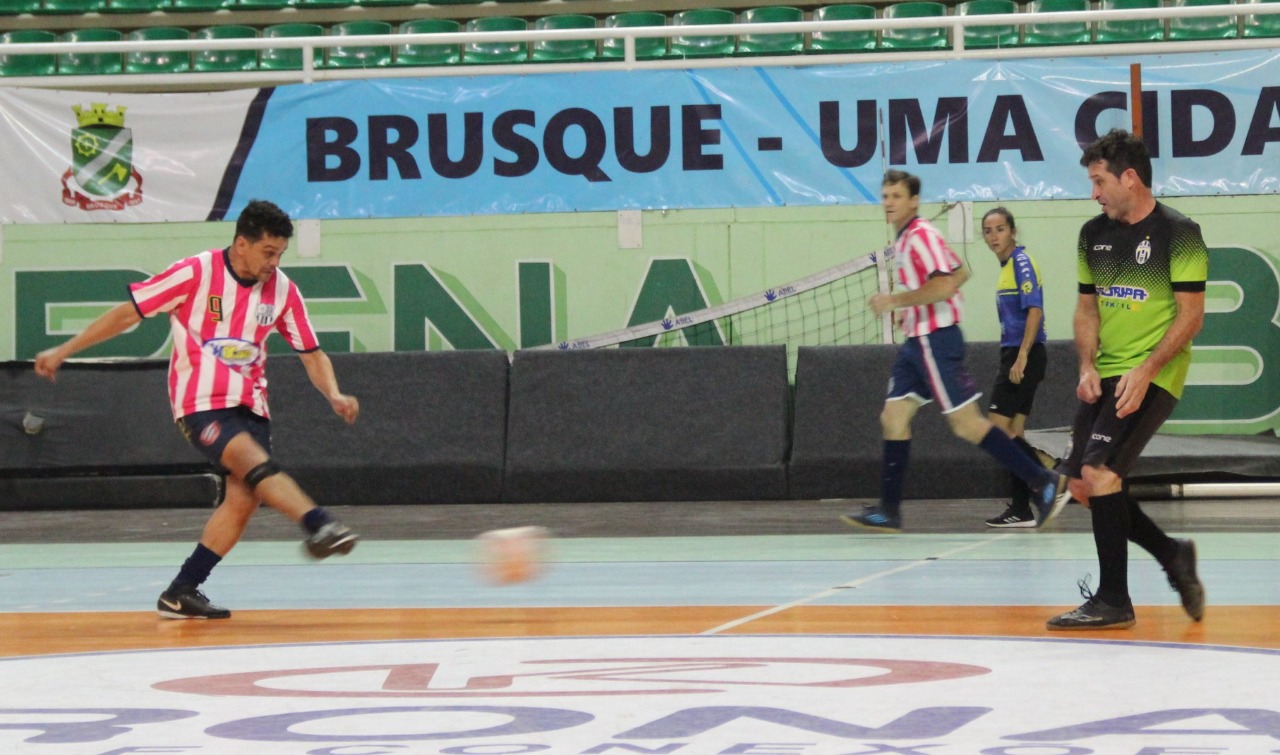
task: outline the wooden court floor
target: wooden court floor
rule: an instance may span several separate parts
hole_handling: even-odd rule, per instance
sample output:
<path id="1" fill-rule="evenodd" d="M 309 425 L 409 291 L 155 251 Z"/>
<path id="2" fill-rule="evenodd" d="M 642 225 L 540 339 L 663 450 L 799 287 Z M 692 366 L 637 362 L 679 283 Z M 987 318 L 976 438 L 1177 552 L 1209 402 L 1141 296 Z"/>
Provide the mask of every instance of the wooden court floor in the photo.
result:
<path id="1" fill-rule="evenodd" d="M 235 610 L 232 620 L 209 622 L 159 620 L 153 613 L 154 597 L 181 562 L 207 511 L 5 514 L 8 540 L 0 549 L 0 619 L 0 656 L 284 643 L 439 638 L 737 634 L 865 634 L 1014 637 L 1062 637 L 1045 629 L 1045 619 L 1080 602 L 1073 582 L 1095 569 L 1086 513 L 1068 509 L 1055 533 L 998 533 L 974 524 L 996 501 L 911 504 L 927 532 L 898 538 L 849 534 L 834 521 L 841 503 L 768 503 L 432 508 L 431 516 L 403 507 L 356 507 L 340 513 L 368 534 L 352 558 L 310 565 L 296 555 L 293 530 L 268 511 L 260 513 L 246 538 L 205 588 L 213 598 Z M 1140 552 L 1130 558 L 1138 625 L 1130 630 L 1070 634 L 1077 637 L 1280 649 L 1280 501 L 1213 501 L 1146 505 L 1153 517 L 1172 532 L 1197 538 L 1210 607 L 1204 623 L 1188 622 L 1159 573 Z M 472 536 L 481 529 L 533 522 L 548 524 L 558 535 L 544 577 L 516 588 L 493 588 L 474 577 Z M 416 529 L 430 534 L 422 540 L 400 538 Z"/>

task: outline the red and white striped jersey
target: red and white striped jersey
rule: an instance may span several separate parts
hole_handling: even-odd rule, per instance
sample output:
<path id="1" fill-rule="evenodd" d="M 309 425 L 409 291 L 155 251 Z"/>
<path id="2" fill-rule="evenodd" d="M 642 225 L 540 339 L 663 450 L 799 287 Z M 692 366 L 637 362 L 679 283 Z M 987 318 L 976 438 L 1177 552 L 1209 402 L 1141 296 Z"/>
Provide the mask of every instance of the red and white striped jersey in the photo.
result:
<path id="1" fill-rule="evenodd" d="M 163 272 L 128 287 L 136 309 L 144 317 L 169 313 L 173 343 L 168 380 L 169 394 L 175 419 L 195 412 L 243 406 L 264 417 L 269 417 L 265 368 L 267 338 L 274 329 L 298 352 L 314 351 L 320 347 L 297 286 L 279 269 L 265 283 L 238 279 L 232 272 L 227 251 L 214 249 L 177 261 Z"/>
<path id="2" fill-rule="evenodd" d="M 897 284 L 908 290 L 919 290 L 934 273 L 950 273 L 962 267 L 961 261 L 932 224 L 917 216 L 908 223 L 900 233 L 894 247 Z M 963 300 L 958 290 L 951 298 L 933 304 L 908 307 L 899 310 L 899 321 L 905 336 L 912 337 L 927 335 L 941 328 L 959 324 L 963 314 Z"/>

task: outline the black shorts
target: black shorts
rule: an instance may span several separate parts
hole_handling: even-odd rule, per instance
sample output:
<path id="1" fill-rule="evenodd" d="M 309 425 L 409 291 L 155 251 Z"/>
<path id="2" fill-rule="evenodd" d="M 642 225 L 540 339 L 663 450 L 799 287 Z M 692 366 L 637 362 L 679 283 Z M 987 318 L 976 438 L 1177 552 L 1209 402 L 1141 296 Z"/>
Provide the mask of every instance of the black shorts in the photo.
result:
<path id="1" fill-rule="evenodd" d="M 1154 384 L 1150 385 L 1142 403 L 1137 411 L 1123 418 L 1117 418 L 1115 389 L 1120 377 L 1104 378 L 1101 382 L 1102 396 L 1098 401 L 1091 404 L 1080 401 L 1066 458 L 1058 465 L 1058 471 L 1070 477 L 1080 478 L 1082 466 L 1104 466 L 1122 478 L 1127 477 L 1144 448 L 1175 408 L 1177 401 L 1168 391 Z"/>
<path id="2" fill-rule="evenodd" d="M 196 412 L 177 419 L 176 424 L 190 443 L 222 470 L 221 457 L 228 443 L 242 432 L 248 432 L 267 453 L 271 453 L 270 421 L 241 406 L 231 408 Z"/>
<path id="3" fill-rule="evenodd" d="M 1047 353 L 1044 343 L 1035 343 L 1029 350 L 1023 378 L 1021 383 L 1014 384 L 1009 378 L 1009 372 L 1017 358 L 1020 347 L 1002 347 L 1000 366 L 992 391 L 992 398 L 989 408 L 989 413 L 1011 418 L 1017 415 L 1030 415 L 1035 396 L 1039 385 L 1045 378 L 1047 366 Z"/>

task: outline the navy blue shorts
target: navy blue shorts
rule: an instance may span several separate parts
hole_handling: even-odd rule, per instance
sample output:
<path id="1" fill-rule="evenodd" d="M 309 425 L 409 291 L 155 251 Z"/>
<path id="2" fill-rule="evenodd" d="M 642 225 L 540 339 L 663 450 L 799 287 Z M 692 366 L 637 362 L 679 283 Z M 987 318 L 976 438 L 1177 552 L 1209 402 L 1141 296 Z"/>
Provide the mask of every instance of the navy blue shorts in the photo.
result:
<path id="1" fill-rule="evenodd" d="M 948 326 L 925 336 L 911 337 L 900 347 L 891 373 L 886 400 L 912 398 L 922 404 L 937 400 L 942 413 L 948 413 L 981 396 L 974 381 L 964 366 L 965 343 L 959 326 Z"/>
<path id="2" fill-rule="evenodd" d="M 228 443 L 242 432 L 248 432 L 267 453 L 271 453 L 270 421 L 241 406 L 231 408 L 196 412 L 178 419 L 176 423 L 189 442 L 198 450 L 221 468 L 221 458 Z"/>
<path id="3" fill-rule="evenodd" d="M 1058 472 L 1074 478 L 1080 478 L 1082 465 L 1104 466 L 1122 478 L 1127 477 L 1142 451 L 1176 406 L 1177 400 L 1166 390 L 1154 384 L 1150 384 L 1142 403 L 1136 411 L 1123 418 L 1117 418 L 1115 389 L 1120 376 L 1101 379 L 1102 397 L 1093 404 L 1080 401 L 1066 458 L 1058 466 Z"/>

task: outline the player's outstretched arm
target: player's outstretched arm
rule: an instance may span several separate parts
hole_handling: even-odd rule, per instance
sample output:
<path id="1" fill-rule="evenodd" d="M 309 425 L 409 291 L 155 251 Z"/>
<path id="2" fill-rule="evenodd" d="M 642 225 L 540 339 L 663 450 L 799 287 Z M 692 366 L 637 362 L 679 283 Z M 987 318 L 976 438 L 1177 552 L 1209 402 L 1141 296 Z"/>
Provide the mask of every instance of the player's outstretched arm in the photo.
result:
<path id="1" fill-rule="evenodd" d="M 318 391 L 328 400 L 335 413 L 342 417 L 349 424 L 354 423 L 359 415 L 359 403 L 356 397 L 341 393 L 331 361 L 324 351 L 318 349 L 314 351 L 299 354 L 309 378 Z"/>
<path id="2" fill-rule="evenodd" d="M 35 359 L 35 370 L 38 375 L 53 381 L 57 371 L 64 361 L 80 351 L 107 340 L 128 330 L 138 324 L 142 319 L 132 302 L 125 302 L 117 305 L 96 319 L 82 332 L 60 345 L 40 352 Z"/>

